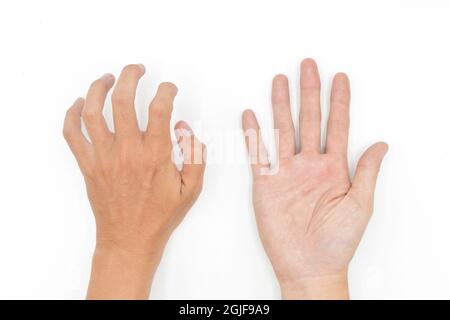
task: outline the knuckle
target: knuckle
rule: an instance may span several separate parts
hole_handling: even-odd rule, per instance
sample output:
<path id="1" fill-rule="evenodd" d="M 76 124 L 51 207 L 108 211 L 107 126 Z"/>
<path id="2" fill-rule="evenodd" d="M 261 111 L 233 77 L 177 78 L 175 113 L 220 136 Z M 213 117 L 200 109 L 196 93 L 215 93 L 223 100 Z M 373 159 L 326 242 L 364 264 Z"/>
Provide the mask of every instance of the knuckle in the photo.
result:
<path id="1" fill-rule="evenodd" d="M 113 103 L 113 104 L 120 105 L 128 104 L 128 100 L 129 102 L 128 96 L 125 92 L 120 90 L 115 90 L 117 91 L 114 91 L 111 98 Z"/>
<path id="2" fill-rule="evenodd" d="M 97 114 L 91 110 L 87 108 L 84 108 L 81 114 L 82 119 L 87 123 L 89 123 L 93 121 L 97 118 Z"/>
<path id="3" fill-rule="evenodd" d="M 153 114 L 162 116 L 164 115 L 171 110 L 173 105 L 173 101 L 170 97 L 164 96 L 158 96 L 156 97 L 155 97 L 152 103 L 150 108 L 150 112 Z"/>
<path id="4" fill-rule="evenodd" d="M 165 113 L 164 111 L 164 107 L 162 107 L 162 103 L 158 102 L 159 101 L 154 101 L 154 103 L 152 103 L 151 107 L 149 112 L 152 117 L 162 118 L 163 117 Z"/>
<path id="5" fill-rule="evenodd" d="M 171 95 L 162 94 L 158 94 L 160 95 L 155 96 L 154 101 L 156 105 L 158 105 L 169 106 L 173 104 L 173 97 L 169 96 Z"/>
<path id="6" fill-rule="evenodd" d="M 63 136 L 67 142 L 71 141 L 73 136 L 73 131 L 70 129 L 66 127 L 64 127 L 62 132 L 63 134 Z"/>
<path id="7" fill-rule="evenodd" d="M 80 117 L 80 106 L 76 104 L 74 104 L 66 110 L 65 116 L 66 120 L 68 119 L 77 118 L 75 117 Z"/>

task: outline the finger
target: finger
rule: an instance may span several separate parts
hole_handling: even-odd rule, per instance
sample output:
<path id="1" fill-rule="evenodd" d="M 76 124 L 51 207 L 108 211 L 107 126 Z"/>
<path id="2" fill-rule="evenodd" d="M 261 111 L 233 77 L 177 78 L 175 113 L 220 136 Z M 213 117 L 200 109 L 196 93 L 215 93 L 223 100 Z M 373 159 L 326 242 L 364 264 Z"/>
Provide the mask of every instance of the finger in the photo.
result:
<path id="1" fill-rule="evenodd" d="M 373 211 L 373 200 L 377 178 L 381 163 L 388 150 L 388 144 L 380 142 L 373 145 L 366 150 L 360 159 L 357 167 L 350 191 L 349 191 L 348 195 L 352 197 L 364 208 L 370 213 Z"/>
<path id="2" fill-rule="evenodd" d="M 316 63 L 311 59 L 306 59 L 301 63 L 300 86 L 301 95 L 300 100 L 300 136 L 301 152 L 313 152 L 320 153 L 321 135 L 321 121 L 320 98 L 320 80 Z"/>
<path id="3" fill-rule="evenodd" d="M 82 98 L 78 98 L 74 103 L 68 110 L 65 117 L 63 130 L 63 134 L 71 150 L 79 162 L 89 150 L 91 146 L 89 142 L 83 134 L 81 130 L 81 115 L 84 104 L 84 100 Z"/>
<path id="4" fill-rule="evenodd" d="M 145 67 L 142 65 L 133 64 L 125 67 L 122 71 L 113 92 L 112 97 L 113 113 L 115 130 L 117 137 L 136 137 L 140 135 L 140 131 L 138 126 L 134 102 L 135 102 L 136 91 L 139 80 L 145 73 Z"/>
<path id="5" fill-rule="evenodd" d="M 205 158 L 206 146 L 199 141 L 188 124 L 183 121 L 179 121 L 175 126 L 175 132 L 179 146 L 183 155 L 183 167 L 181 172 L 183 184 L 183 187 L 190 191 L 199 192 L 201 188 L 206 164 Z"/>
<path id="6" fill-rule="evenodd" d="M 350 86 L 348 78 L 344 73 L 339 73 L 334 76 L 331 93 L 330 111 L 327 128 L 326 153 L 338 153 L 346 156 L 347 152 L 349 128 L 349 114 L 350 92 Z"/>
<path id="7" fill-rule="evenodd" d="M 82 113 L 82 117 L 91 140 L 93 144 L 99 143 L 111 137 L 111 133 L 108 128 L 105 120 L 103 116 L 103 109 L 106 97 L 107 94 L 113 85 L 115 80 L 113 75 L 109 74 L 106 74 L 92 83 L 88 91 Z"/>
<path id="8" fill-rule="evenodd" d="M 172 113 L 174 99 L 177 93 L 178 89 L 174 84 L 167 82 L 160 84 L 156 94 L 153 100 L 150 105 L 149 110 L 149 117 L 147 131 L 147 136 L 157 138 L 171 146 L 170 129 L 170 121 Z"/>
<path id="9" fill-rule="evenodd" d="M 289 86 L 287 77 L 283 75 L 278 75 L 273 79 L 272 90 L 272 103 L 274 118 L 274 127 L 279 130 L 278 143 L 277 141 L 279 156 L 281 158 L 287 158 L 293 156 L 295 153 L 295 131 L 291 115 L 289 91 Z"/>
<path id="10" fill-rule="evenodd" d="M 254 177 L 260 175 L 264 170 L 268 170 L 270 166 L 266 149 L 262 140 L 260 129 L 259 125 L 253 111 L 249 110 L 245 110 L 243 114 L 242 119 L 242 124 L 244 131 L 245 139 L 250 160 L 253 174 Z"/>

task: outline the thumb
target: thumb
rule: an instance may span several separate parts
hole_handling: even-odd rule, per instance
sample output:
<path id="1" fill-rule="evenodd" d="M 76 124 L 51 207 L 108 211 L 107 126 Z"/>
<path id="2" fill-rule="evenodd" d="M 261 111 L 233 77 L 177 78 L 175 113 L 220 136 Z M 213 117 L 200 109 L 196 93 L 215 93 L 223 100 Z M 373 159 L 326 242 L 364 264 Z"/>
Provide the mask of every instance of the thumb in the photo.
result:
<path id="1" fill-rule="evenodd" d="M 367 149 L 361 157 L 358 163 L 356 171 L 353 179 L 352 186 L 348 194 L 349 196 L 353 198 L 371 214 L 373 210 L 373 201 L 376 183 L 379 170 L 383 159 L 388 150 L 388 145 L 383 142 L 378 142 Z"/>
<path id="2" fill-rule="evenodd" d="M 206 146 L 199 141 L 188 124 L 184 121 L 180 121 L 175 126 L 175 133 L 178 143 L 183 155 L 183 167 L 181 173 L 184 187 L 191 191 L 197 191 L 196 188 L 201 189 L 206 162 L 205 163 L 206 150 Z"/>

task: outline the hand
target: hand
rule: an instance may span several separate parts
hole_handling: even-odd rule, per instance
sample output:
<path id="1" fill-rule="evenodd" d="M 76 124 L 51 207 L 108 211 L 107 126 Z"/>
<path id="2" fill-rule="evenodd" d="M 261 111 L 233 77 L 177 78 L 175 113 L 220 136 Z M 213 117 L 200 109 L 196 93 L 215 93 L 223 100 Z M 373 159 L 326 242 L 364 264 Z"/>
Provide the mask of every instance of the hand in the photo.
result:
<path id="1" fill-rule="evenodd" d="M 201 190 L 205 164 L 203 160 L 204 146 L 193 135 L 192 131 L 186 123 L 180 121 L 175 127 L 184 157 L 184 166 L 179 172 L 172 161 L 172 143 L 170 133 L 170 120 L 177 88 L 171 83 L 162 83 L 150 105 L 148 128 L 142 133 L 138 126 L 134 105 L 137 83 L 146 71 L 142 65 L 129 65 L 123 69 L 112 94 L 112 100 L 115 134 L 109 131 L 102 113 L 106 96 L 114 83 L 114 77 L 108 74 L 92 83 L 85 100 L 80 97 L 67 112 L 64 127 L 64 135 L 75 157 L 84 176 L 88 195 L 97 225 L 97 240 L 90 283 L 87 298 L 148 298 L 153 274 L 160 260 L 164 247 L 173 231 L 196 200 Z M 90 138 L 90 143 L 81 132 L 81 120 L 83 120 Z"/>
<path id="2" fill-rule="evenodd" d="M 300 83 L 301 96 L 300 127 L 300 138 L 301 152 L 295 153 L 295 132 L 290 110 L 288 79 L 282 75 L 276 76 L 273 81 L 272 101 L 274 117 L 274 127 L 279 130 L 279 141 L 278 145 L 279 163 L 278 172 L 272 175 L 266 173 L 270 167 L 265 149 L 259 134 L 259 126 L 253 112 L 248 110 L 243 113 L 243 128 L 247 133 L 256 132 L 257 146 L 251 146 L 250 134 L 246 139 L 252 161 L 253 183 L 253 203 L 261 239 L 279 281 L 284 298 L 308 298 L 315 299 L 348 297 L 347 280 L 347 269 L 362 236 L 373 210 L 373 200 L 376 181 L 381 162 L 387 150 L 387 145 L 383 143 L 374 144 L 361 156 L 353 181 L 350 182 L 347 161 L 347 149 L 349 125 L 349 109 L 350 95 L 349 80 L 345 74 L 340 73 L 335 76 L 332 86 L 330 112 L 328 122 L 325 153 L 321 153 L 321 133 L 320 80 L 316 64 L 312 59 L 302 61 Z"/>

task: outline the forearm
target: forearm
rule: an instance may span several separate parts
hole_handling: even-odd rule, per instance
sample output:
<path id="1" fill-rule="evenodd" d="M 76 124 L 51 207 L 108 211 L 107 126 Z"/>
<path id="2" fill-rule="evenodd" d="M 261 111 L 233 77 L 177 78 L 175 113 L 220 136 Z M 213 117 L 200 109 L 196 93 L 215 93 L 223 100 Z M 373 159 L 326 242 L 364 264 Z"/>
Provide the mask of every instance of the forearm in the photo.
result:
<path id="1" fill-rule="evenodd" d="M 140 255 L 134 254 L 115 248 L 97 246 L 93 258 L 91 276 L 87 295 L 87 299 L 148 299 L 150 291 L 152 280 L 160 260 L 160 254 L 150 255 Z"/>
<path id="2" fill-rule="evenodd" d="M 297 283 L 287 283 L 281 284 L 282 298 L 286 300 L 348 300 L 349 298 L 348 282 L 347 277 L 347 272 L 340 273 L 342 274 L 318 277 L 309 277 L 303 279 Z"/>

